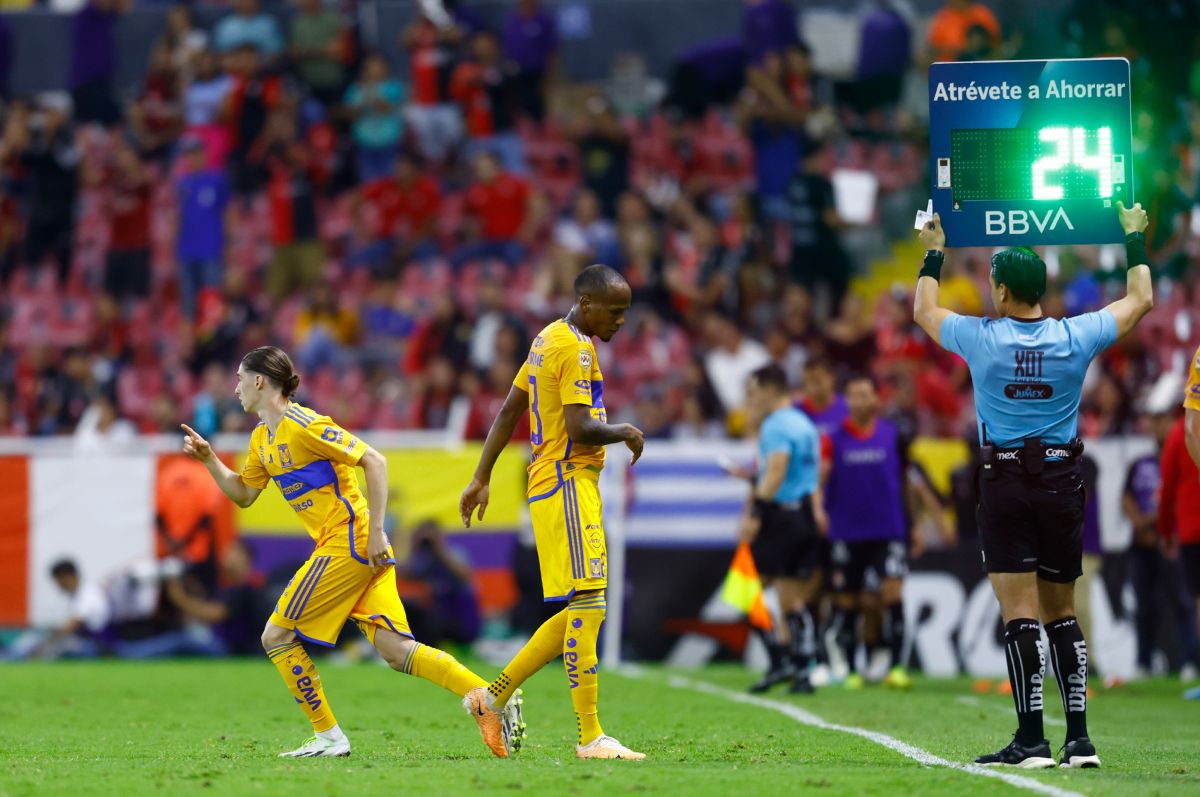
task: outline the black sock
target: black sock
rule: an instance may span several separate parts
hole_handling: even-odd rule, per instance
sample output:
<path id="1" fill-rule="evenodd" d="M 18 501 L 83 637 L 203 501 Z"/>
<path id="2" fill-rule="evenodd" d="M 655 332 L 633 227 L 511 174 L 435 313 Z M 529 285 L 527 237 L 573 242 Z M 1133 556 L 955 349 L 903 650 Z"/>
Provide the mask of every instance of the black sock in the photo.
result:
<path id="1" fill-rule="evenodd" d="M 811 610 L 806 607 L 800 611 L 789 613 L 787 619 L 791 636 L 791 652 L 794 662 L 798 669 L 806 671 L 816 652 L 816 625 Z"/>
<path id="2" fill-rule="evenodd" d="M 769 658 L 769 669 L 773 671 L 780 669 L 783 666 L 786 653 L 784 646 L 779 642 L 775 634 L 768 630 L 761 628 L 755 627 L 754 631 L 766 647 Z"/>
<path id="3" fill-rule="evenodd" d="M 890 650 L 892 666 L 904 666 L 906 662 L 902 661 L 905 638 L 905 626 L 903 605 L 900 601 L 887 606 L 885 615 L 883 619 L 883 635 Z"/>
<path id="4" fill-rule="evenodd" d="M 1038 622 L 1034 619 L 1022 618 L 1008 622 L 1005 627 L 1005 646 L 1008 670 L 1019 724 L 1017 739 L 1022 746 L 1028 747 L 1040 744 L 1044 740 L 1043 717 L 1043 687 L 1045 667 L 1045 659 Z"/>
<path id="5" fill-rule="evenodd" d="M 1067 739 L 1072 740 L 1087 737 L 1086 717 L 1087 697 L 1088 651 L 1083 634 L 1076 617 L 1067 617 L 1050 623 L 1045 626 L 1049 641 L 1052 666 L 1058 683 L 1067 724 Z"/>
<path id="6" fill-rule="evenodd" d="M 849 673 L 853 674 L 857 672 L 856 659 L 858 636 L 857 630 L 859 613 L 856 609 L 837 608 L 835 616 L 834 625 L 836 642 L 846 660 Z"/>

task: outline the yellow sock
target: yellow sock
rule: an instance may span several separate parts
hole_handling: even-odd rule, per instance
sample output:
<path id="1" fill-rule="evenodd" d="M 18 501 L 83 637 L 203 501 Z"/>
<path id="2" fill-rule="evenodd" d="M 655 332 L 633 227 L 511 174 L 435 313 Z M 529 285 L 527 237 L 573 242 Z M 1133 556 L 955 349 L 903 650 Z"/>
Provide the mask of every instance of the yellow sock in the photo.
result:
<path id="1" fill-rule="evenodd" d="M 267 655 L 280 673 L 297 703 L 304 709 L 313 726 L 314 731 L 320 732 L 328 730 L 337 724 L 336 720 L 324 693 L 320 677 L 314 664 L 302 645 L 298 640 L 268 649 Z"/>
<path id="2" fill-rule="evenodd" d="M 402 672 L 428 680 L 462 697 L 470 690 L 487 685 L 484 680 L 459 662 L 450 654 L 438 649 L 419 643 L 414 643 L 408 654 L 402 667 Z"/>
<path id="3" fill-rule="evenodd" d="M 567 624 L 567 610 L 564 609 L 545 621 L 504 669 L 487 688 L 497 708 L 507 703 L 518 686 L 563 652 L 563 639 Z"/>
<path id="4" fill-rule="evenodd" d="M 579 745 L 585 745 L 603 734 L 598 718 L 597 709 L 598 700 L 597 645 L 599 631 L 605 617 L 606 607 L 604 591 L 596 591 L 577 596 L 570 601 L 567 608 L 568 624 L 564 641 L 564 662 L 579 732 Z"/>

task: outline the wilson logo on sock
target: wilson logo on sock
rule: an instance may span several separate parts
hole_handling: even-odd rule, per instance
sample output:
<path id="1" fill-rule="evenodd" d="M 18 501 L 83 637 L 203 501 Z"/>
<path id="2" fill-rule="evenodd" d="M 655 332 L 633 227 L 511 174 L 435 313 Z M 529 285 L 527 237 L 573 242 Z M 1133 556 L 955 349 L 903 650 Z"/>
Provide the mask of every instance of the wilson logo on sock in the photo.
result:
<path id="1" fill-rule="evenodd" d="M 304 701 L 313 712 L 320 706 L 322 702 L 317 696 L 317 688 L 312 685 L 312 680 L 306 676 L 296 680 L 296 686 L 304 697 Z"/>
<path id="2" fill-rule="evenodd" d="M 569 688 L 573 689 L 579 686 L 577 663 L 578 654 L 572 651 L 564 652 L 564 661 L 569 684 Z"/>
<path id="3" fill-rule="evenodd" d="M 1077 668 L 1075 672 L 1067 674 L 1066 679 L 1068 684 L 1067 707 L 1067 712 L 1085 712 L 1087 696 L 1087 676 L 1088 658 L 1086 641 L 1082 640 L 1073 643 L 1076 659 Z"/>
<path id="4" fill-rule="evenodd" d="M 1030 692 L 1028 702 L 1028 711 L 1042 711 L 1044 707 L 1043 689 L 1044 684 L 1045 657 L 1043 643 L 1037 639 L 1036 644 L 1039 661 L 1039 669 L 1030 676 Z"/>

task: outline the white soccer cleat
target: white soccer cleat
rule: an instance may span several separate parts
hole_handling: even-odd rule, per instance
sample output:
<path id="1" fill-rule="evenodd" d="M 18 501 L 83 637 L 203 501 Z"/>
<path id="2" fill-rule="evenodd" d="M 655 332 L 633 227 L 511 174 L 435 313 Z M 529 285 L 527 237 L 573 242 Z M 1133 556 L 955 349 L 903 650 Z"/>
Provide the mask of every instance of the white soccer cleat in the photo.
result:
<path id="1" fill-rule="evenodd" d="M 606 735 L 602 735 L 585 745 L 576 745 L 576 757 L 582 759 L 611 759 L 632 760 L 636 761 L 645 759 L 645 754 L 633 751 L 627 748 L 614 738 Z"/>
<path id="2" fill-rule="evenodd" d="M 292 751 L 281 753 L 278 757 L 345 757 L 351 755 L 351 746 L 348 738 L 343 735 L 340 739 L 334 740 L 325 739 L 319 736 L 315 736 L 306 741 L 302 746 Z"/>

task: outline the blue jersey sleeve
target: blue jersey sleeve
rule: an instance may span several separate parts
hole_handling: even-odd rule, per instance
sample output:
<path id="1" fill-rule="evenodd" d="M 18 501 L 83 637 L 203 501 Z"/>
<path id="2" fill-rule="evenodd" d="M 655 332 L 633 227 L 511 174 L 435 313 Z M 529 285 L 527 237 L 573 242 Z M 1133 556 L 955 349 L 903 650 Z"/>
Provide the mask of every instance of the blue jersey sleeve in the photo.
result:
<path id="1" fill-rule="evenodd" d="M 947 350 L 969 360 L 979 346 L 982 326 L 982 319 L 974 316 L 967 316 L 951 313 L 942 323 L 940 330 L 941 345 Z"/>
<path id="2" fill-rule="evenodd" d="M 773 419 L 768 419 L 762 426 L 760 430 L 760 449 L 764 457 L 770 454 L 782 452 L 790 452 L 791 447 L 782 425 Z"/>
<path id="3" fill-rule="evenodd" d="M 1072 348 L 1092 359 L 1116 341 L 1118 331 L 1115 317 L 1108 309 L 1101 310 L 1073 317 L 1065 320 L 1071 333 Z"/>

